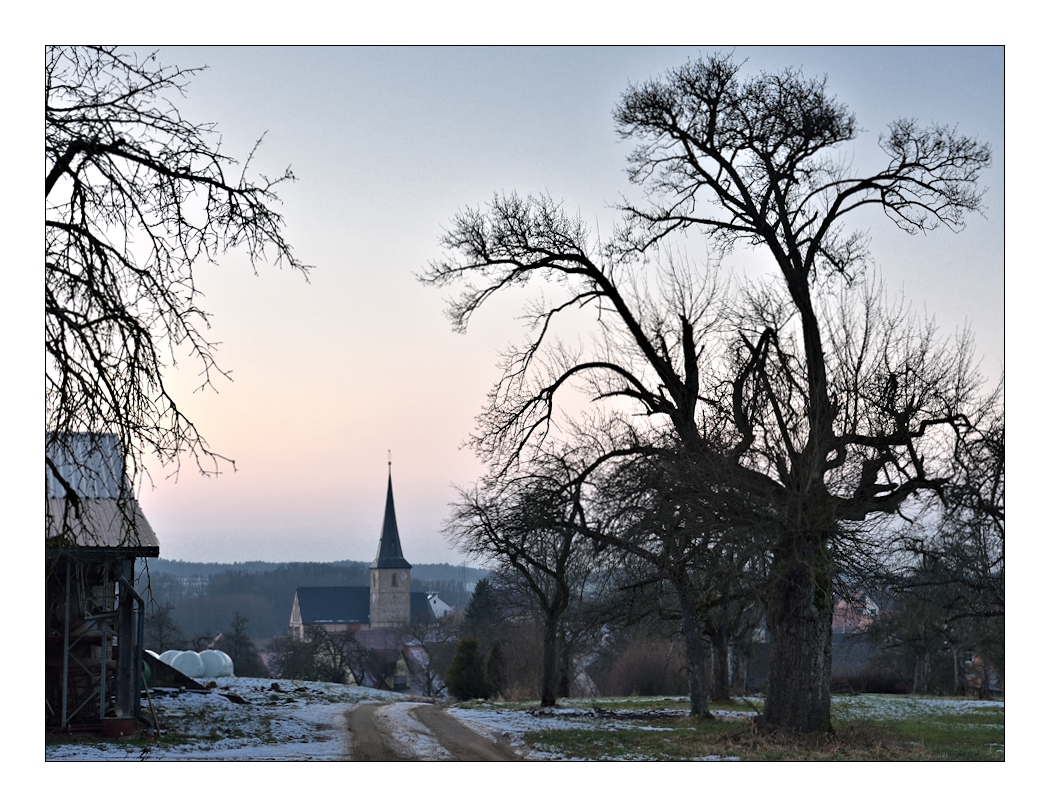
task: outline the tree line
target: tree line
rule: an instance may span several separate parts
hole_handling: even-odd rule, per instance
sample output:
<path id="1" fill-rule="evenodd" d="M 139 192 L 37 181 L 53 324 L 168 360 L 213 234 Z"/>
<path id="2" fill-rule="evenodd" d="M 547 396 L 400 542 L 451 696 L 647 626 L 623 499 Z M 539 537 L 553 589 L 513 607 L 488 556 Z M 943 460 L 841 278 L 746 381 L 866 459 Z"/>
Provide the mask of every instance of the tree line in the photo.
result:
<path id="1" fill-rule="evenodd" d="M 152 571 L 140 578 L 138 586 L 152 603 L 148 606 L 147 631 L 161 611 L 174 630 L 155 637 L 157 653 L 169 649 L 191 649 L 191 645 L 209 641 L 228 626 L 238 613 L 248 619 L 246 630 L 252 640 L 261 641 L 287 634 L 295 589 L 300 586 L 365 586 L 369 585 L 368 562 L 343 561 L 334 563 L 300 563 L 268 564 L 274 568 L 258 572 L 240 571 L 241 564 L 209 564 L 190 571 L 210 571 L 214 573 L 188 576 Z M 413 578 L 412 590 L 435 592 L 452 607 L 465 607 L 470 594 L 462 580 L 484 574 L 482 570 L 472 569 L 466 570 L 446 564 L 420 565 L 419 570 L 450 576 L 433 579 Z M 178 637 L 184 646 L 161 646 L 169 636 Z M 179 571 L 186 571 L 179 565 L 171 567 Z"/>

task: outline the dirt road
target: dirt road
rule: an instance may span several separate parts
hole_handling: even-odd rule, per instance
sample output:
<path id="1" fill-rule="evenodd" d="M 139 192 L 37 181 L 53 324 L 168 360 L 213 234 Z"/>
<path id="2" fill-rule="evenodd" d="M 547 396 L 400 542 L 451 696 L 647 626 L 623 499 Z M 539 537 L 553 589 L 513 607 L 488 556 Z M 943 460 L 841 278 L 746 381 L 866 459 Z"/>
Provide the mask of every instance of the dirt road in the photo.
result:
<path id="1" fill-rule="evenodd" d="M 355 761 L 412 761 L 435 760 L 470 761 L 516 761 L 519 757 L 509 745 L 495 742 L 473 731 L 438 706 L 427 704 L 371 704 L 360 704 L 346 713 L 346 725 L 349 732 L 349 758 Z"/>

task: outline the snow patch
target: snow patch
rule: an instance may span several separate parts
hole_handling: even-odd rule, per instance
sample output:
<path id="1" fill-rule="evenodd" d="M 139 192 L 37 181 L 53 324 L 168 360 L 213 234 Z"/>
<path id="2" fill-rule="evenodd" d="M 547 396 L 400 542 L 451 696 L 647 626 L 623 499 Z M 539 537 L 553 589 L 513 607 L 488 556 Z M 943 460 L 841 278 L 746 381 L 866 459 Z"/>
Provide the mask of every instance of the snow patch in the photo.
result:
<path id="1" fill-rule="evenodd" d="M 502 739 L 508 742 L 527 760 L 552 760 L 575 761 L 575 758 L 564 755 L 556 749 L 526 746 L 523 738 L 526 733 L 553 730 L 616 731 L 626 729 L 654 731 L 672 731 L 670 727 L 646 725 L 645 718 L 678 717 L 688 715 L 688 710 L 663 708 L 650 710 L 590 708 L 579 707 L 522 709 L 502 707 L 498 705 L 480 705 L 472 708 L 450 707 L 448 713 L 493 740 Z M 745 719 L 755 713 L 718 710 L 727 717 Z M 641 761 L 650 759 L 642 755 L 627 755 L 614 757 L 622 761 Z M 710 757 L 696 761 L 734 760 L 739 759 L 734 757 Z"/>
<path id="2" fill-rule="evenodd" d="M 45 760 L 346 760 L 345 711 L 355 703 L 400 700 L 399 694 L 340 684 L 230 677 L 206 692 L 165 689 L 152 689 L 153 704 L 162 730 L 160 741 L 149 744 L 99 741 L 45 745 Z M 143 703 L 144 713 L 149 716 L 148 703 Z"/>
<path id="3" fill-rule="evenodd" d="M 395 745 L 399 746 L 398 750 L 401 755 L 429 761 L 452 760 L 452 756 L 436 739 L 430 731 L 414 717 L 413 710 L 420 704 L 405 702 L 382 707 L 376 710 L 373 716 L 378 727 L 383 730 Z"/>

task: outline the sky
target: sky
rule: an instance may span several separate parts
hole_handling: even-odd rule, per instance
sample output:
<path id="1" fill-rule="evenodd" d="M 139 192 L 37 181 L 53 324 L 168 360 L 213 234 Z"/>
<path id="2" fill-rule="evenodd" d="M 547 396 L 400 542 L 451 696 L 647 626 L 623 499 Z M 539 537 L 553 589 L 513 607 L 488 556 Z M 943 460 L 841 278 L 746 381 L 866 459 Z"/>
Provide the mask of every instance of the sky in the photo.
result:
<path id="1" fill-rule="evenodd" d="M 731 48 L 695 48 L 425 49 L 161 48 L 158 59 L 166 65 L 210 68 L 193 78 L 179 108 L 187 120 L 216 123 L 226 154 L 242 159 L 264 132 L 254 168 L 272 176 L 290 165 L 299 181 L 280 190 L 287 238 L 311 269 L 309 277 L 261 265 L 256 276 L 243 255 L 234 252 L 195 272 L 221 365 L 233 378 L 202 392 L 190 362 L 171 369 L 167 382 L 215 451 L 236 461 L 236 470 L 204 479 L 186 464 L 176 479 L 156 467 L 139 500 L 161 543 L 161 557 L 199 562 L 372 560 L 378 545 L 390 453 L 402 548 L 410 563 L 462 562 L 440 531 L 451 501 L 484 470 L 464 444 L 497 376 L 498 350 L 522 334 L 513 304 L 500 301 L 474 319 L 466 335 L 453 333 L 444 313 L 444 292 L 421 285 L 415 277 L 442 254 L 437 240 L 456 212 L 503 192 L 548 193 L 601 232 L 610 232 L 619 195 L 633 192 L 623 168 L 630 144 L 618 141 L 610 114 L 629 82 L 646 80 L 703 53 Z M 858 170 L 879 165 L 878 134 L 896 117 L 957 125 L 960 132 L 992 144 L 993 164 L 984 176 L 986 215 L 971 217 L 964 232 L 912 237 L 873 219 L 871 252 L 887 286 L 936 319 L 947 335 L 969 323 L 985 375 L 997 379 L 1005 358 L 1004 51 L 1000 48 L 784 48 L 735 48 L 747 71 L 799 66 L 806 75 L 827 75 L 830 92 L 854 111 L 862 133 L 853 146 Z"/>

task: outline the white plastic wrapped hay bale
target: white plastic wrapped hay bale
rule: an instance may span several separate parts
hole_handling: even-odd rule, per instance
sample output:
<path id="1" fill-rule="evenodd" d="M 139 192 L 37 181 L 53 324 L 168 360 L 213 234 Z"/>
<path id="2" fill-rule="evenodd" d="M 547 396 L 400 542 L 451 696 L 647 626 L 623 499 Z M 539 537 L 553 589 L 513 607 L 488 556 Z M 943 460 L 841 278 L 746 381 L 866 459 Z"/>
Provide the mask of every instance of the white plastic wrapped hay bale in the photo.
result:
<path id="1" fill-rule="evenodd" d="M 200 658 L 204 666 L 204 671 L 203 676 L 207 678 L 217 678 L 230 674 L 226 672 L 227 662 L 229 658 L 225 653 L 215 650 L 209 649 L 200 652 Z"/>
<path id="2" fill-rule="evenodd" d="M 199 654 L 194 651 L 183 651 L 176 656 L 170 663 L 171 666 L 180 672 L 192 678 L 199 678 L 205 676 L 205 666 Z"/>
<path id="3" fill-rule="evenodd" d="M 234 665 L 230 656 L 222 651 L 216 651 L 221 658 L 223 665 L 223 670 L 220 674 L 220 676 L 234 676 Z"/>

